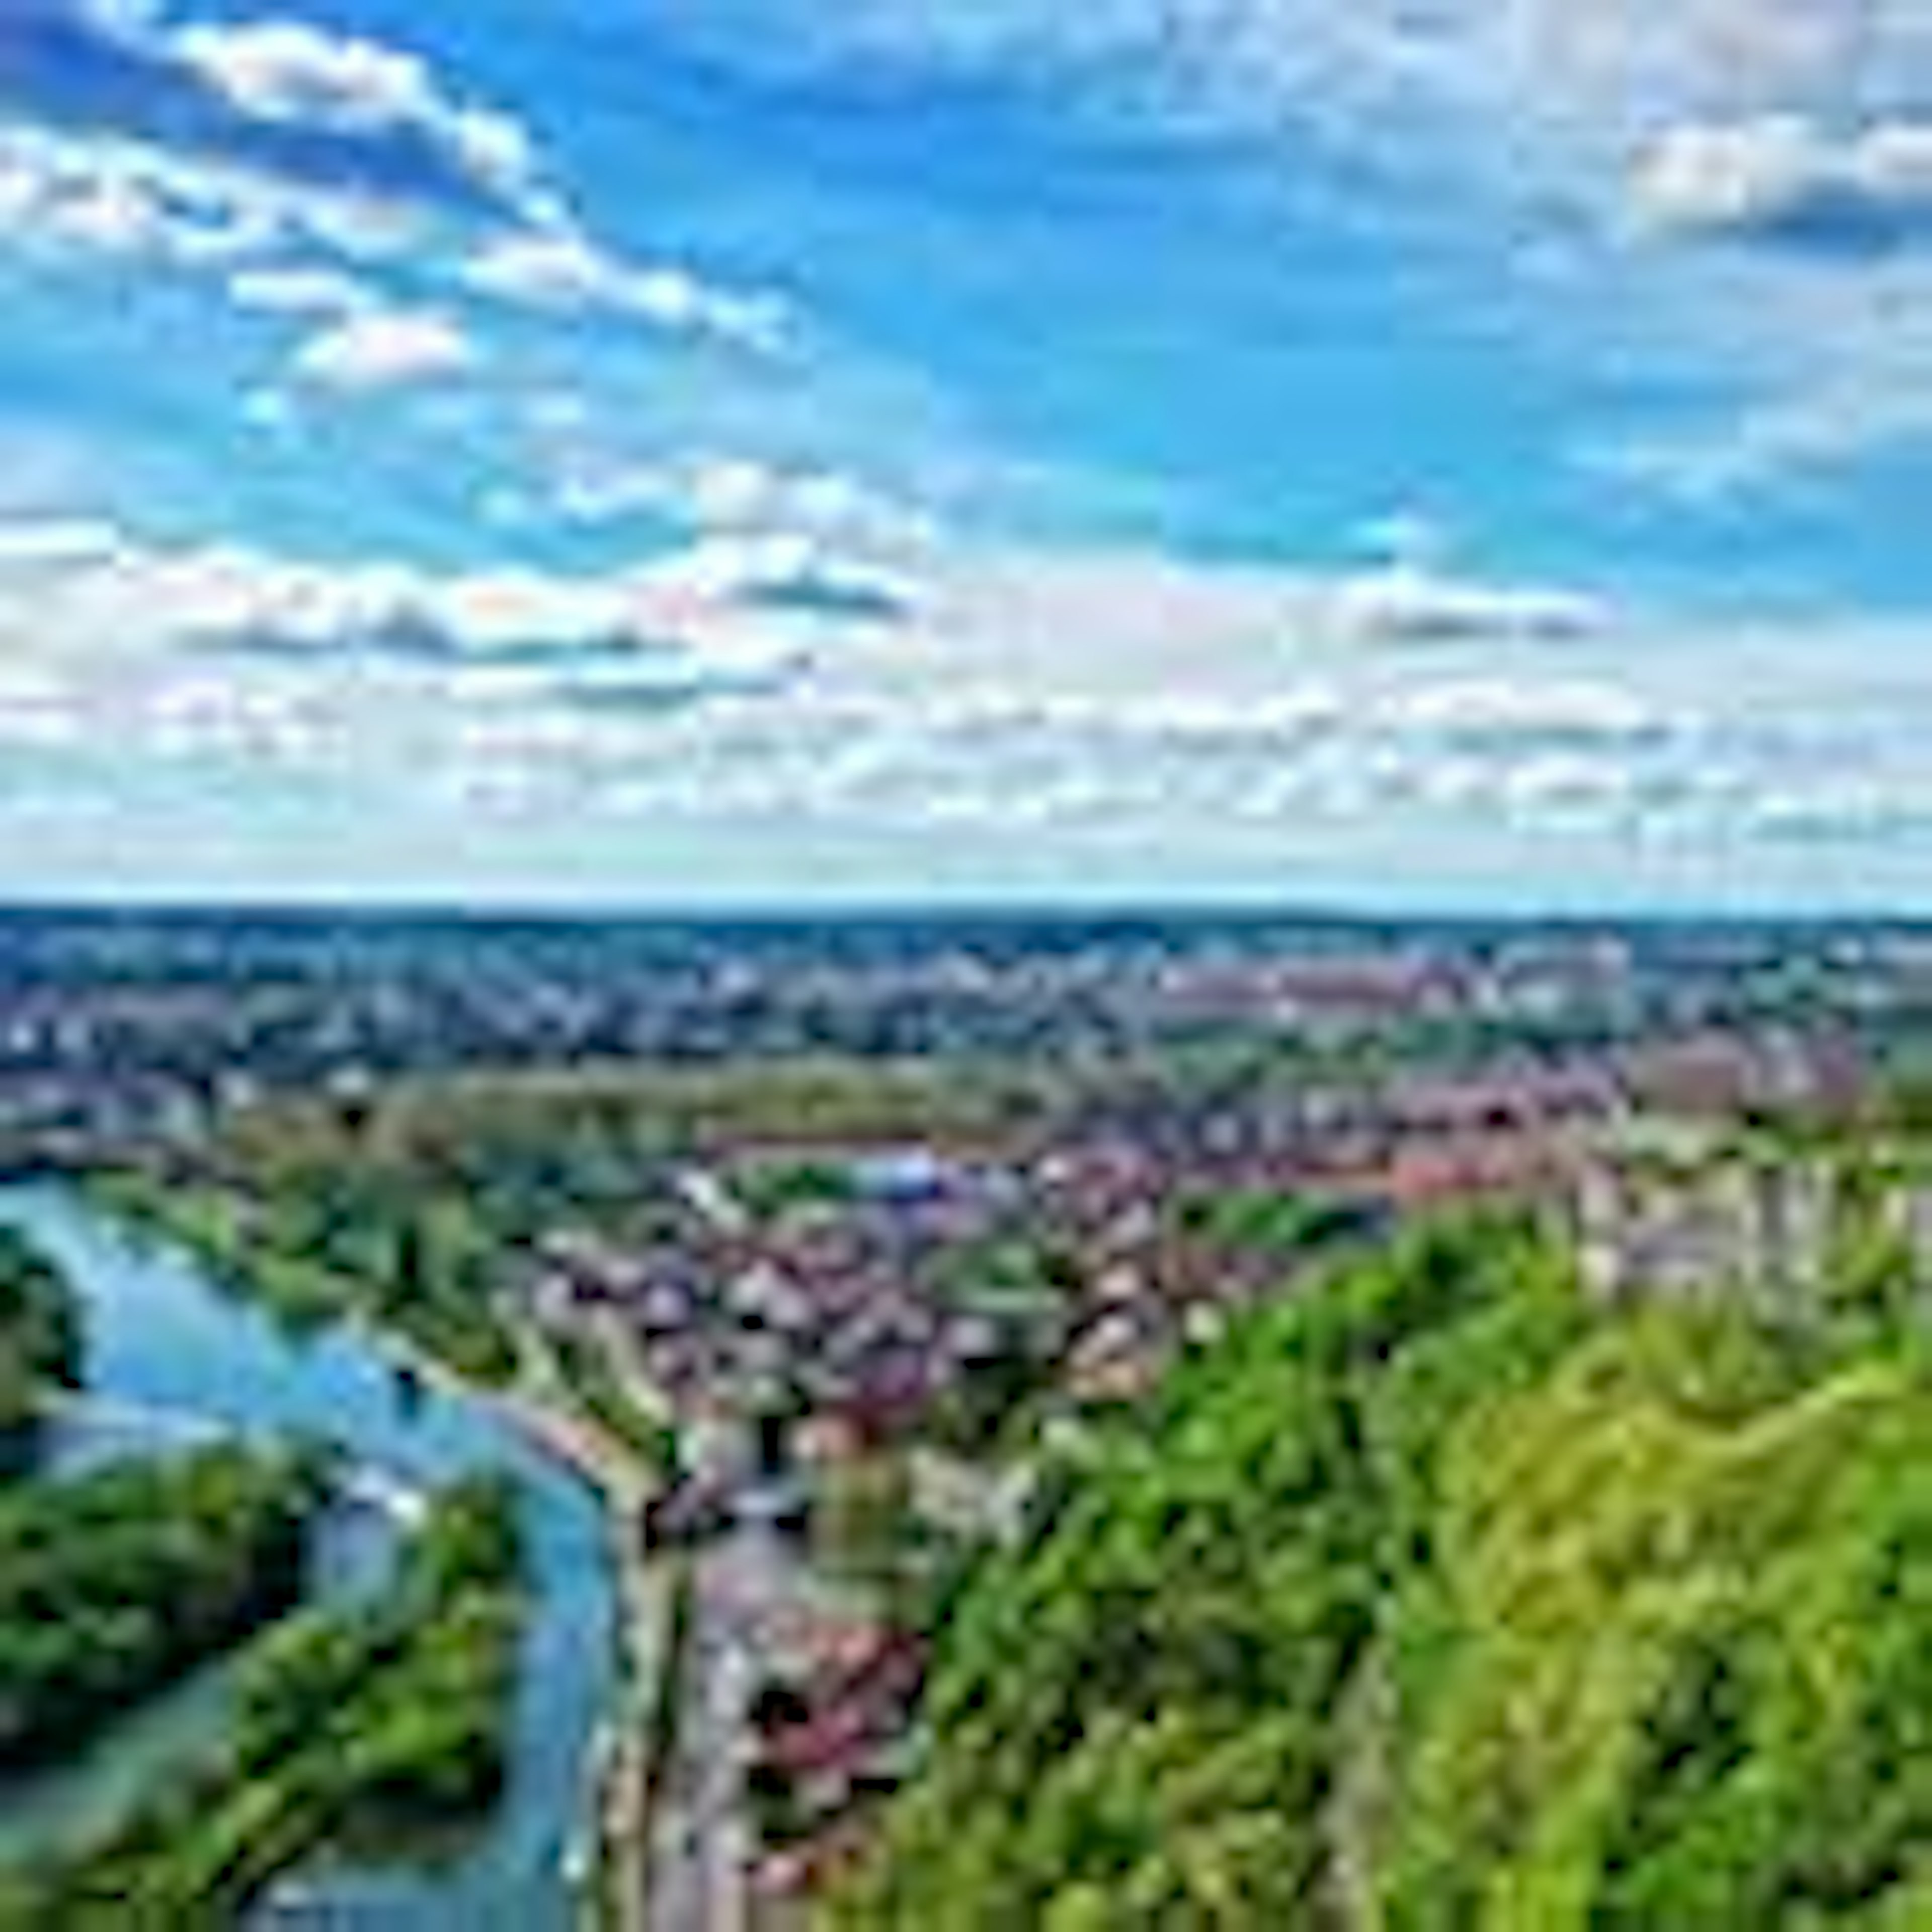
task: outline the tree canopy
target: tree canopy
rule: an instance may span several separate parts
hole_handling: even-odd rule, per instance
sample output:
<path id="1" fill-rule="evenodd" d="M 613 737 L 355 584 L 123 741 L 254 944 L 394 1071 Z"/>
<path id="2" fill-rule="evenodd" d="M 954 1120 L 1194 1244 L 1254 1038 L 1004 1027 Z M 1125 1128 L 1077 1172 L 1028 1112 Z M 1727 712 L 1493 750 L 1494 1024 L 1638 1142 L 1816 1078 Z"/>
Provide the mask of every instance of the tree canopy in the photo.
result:
<path id="1" fill-rule="evenodd" d="M 1770 1329 L 1738 1306 L 1596 1307 L 1580 1291 L 1566 1253 L 1528 1226 L 1489 1217 L 1423 1230 L 1302 1296 L 1258 1311 L 1175 1369 L 1148 1414 L 1112 1424 L 1055 1476 L 1030 1541 L 987 1558 L 952 1604 L 928 1690 L 923 1763 L 889 1813 L 879 1852 L 824 1911 L 842 1928 L 1322 1928 L 1363 1924 L 1426 1932 L 1925 1924 L 1932 1910 L 1932 1390 L 1925 1349 L 1907 1316 L 1842 1320 L 1827 1300 L 1809 1325 Z"/>
<path id="2" fill-rule="evenodd" d="M 76 1300 L 62 1275 L 15 1229 L 0 1226 L 0 1436 L 10 1434 L 33 1420 L 49 1388 L 77 1385 L 82 1371 L 83 1347 L 81 1319 Z"/>

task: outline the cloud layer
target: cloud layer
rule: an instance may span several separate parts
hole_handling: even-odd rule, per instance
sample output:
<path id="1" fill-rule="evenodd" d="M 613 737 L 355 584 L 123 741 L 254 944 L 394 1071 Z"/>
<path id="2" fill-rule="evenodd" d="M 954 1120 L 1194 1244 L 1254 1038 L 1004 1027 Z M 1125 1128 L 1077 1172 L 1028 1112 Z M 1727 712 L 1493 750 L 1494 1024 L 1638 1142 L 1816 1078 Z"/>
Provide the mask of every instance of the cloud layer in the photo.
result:
<path id="1" fill-rule="evenodd" d="M 241 549 L 155 546 L 114 529 L 19 521 L 0 527 L 0 745 L 46 786 L 86 783 L 94 746 L 199 785 L 220 771 L 246 774 L 262 803 L 335 795 L 404 820 L 484 815 L 508 842 L 568 820 L 586 836 L 628 825 L 658 838 L 680 826 L 770 854 L 776 827 L 855 848 L 926 832 L 997 874 L 1008 840 L 1037 834 L 1064 854 L 1154 849 L 1209 875 L 1265 880 L 1313 855 L 1526 848 L 1624 866 L 1684 866 L 1712 883 L 1760 876 L 1766 858 L 1881 846 L 1932 850 L 1932 798 L 1912 728 L 1932 695 L 1904 640 L 1847 632 L 1840 641 L 1890 668 L 1862 683 L 1822 674 L 1813 634 L 1767 626 L 1708 627 L 1534 584 L 1510 586 L 1410 562 L 1325 570 L 1225 566 L 1132 553 L 928 554 L 896 566 L 835 554 L 802 537 L 716 540 L 608 575 L 437 572 L 386 561 L 328 566 Z"/>

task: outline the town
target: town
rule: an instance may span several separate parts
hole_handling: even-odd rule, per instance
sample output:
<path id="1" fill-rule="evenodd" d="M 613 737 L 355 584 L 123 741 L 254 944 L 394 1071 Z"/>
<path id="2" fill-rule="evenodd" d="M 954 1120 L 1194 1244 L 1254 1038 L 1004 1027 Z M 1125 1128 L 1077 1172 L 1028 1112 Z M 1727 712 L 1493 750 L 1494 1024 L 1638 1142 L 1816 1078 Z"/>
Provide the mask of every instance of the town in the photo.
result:
<path id="1" fill-rule="evenodd" d="M 187 1132 L 258 1095 L 464 1068 L 610 1060 L 737 1061 L 806 1054 L 1182 1060 L 1197 1067 L 1199 1084 L 1238 1083 L 1245 1067 L 1276 1072 L 1382 1064 L 1396 1070 L 1536 1062 L 1578 1047 L 1607 1054 L 1642 1043 L 1761 1035 L 1783 1022 L 1890 1047 L 1932 1019 L 1932 929 L 1912 924 L 1391 922 L 1258 915 L 880 916 L 843 921 L 624 922 L 47 911 L 0 914 L 0 1152 L 110 1144 L 118 1133 Z"/>
<path id="2" fill-rule="evenodd" d="M 20 1171 L 86 1172 L 98 1199 L 197 1253 L 295 1322 L 366 1317 L 401 1337 L 427 1369 L 500 1388 L 512 1414 L 601 1489 L 616 1546 L 631 1700 L 603 1732 L 601 1892 L 618 1928 L 782 1927 L 863 1863 L 892 1797 L 918 1770 L 932 1640 L 976 1563 L 1040 1536 L 1090 1443 L 1244 1317 L 1443 1214 L 1505 1207 L 1556 1228 L 1606 1301 L 1750 1283 L 1760 1299 L 1822 1282 L 1834 1262 L 1832 1180 L 1782 1166 L 1761 1180 L 1740 1148 L 1786 1121 L 1850 1124 L 1912 1062 L 1932 949 L 1916 932 L 1508 929 L 1108 925 L 490 929 L 482 939 L 410 926 L 217 925 L 80 920 L 7 927 L 0 1095 Z M 1932 1263 L 1932 1191 L 1900 1181 L 1887 1212 L 1920 1274 Z"/>

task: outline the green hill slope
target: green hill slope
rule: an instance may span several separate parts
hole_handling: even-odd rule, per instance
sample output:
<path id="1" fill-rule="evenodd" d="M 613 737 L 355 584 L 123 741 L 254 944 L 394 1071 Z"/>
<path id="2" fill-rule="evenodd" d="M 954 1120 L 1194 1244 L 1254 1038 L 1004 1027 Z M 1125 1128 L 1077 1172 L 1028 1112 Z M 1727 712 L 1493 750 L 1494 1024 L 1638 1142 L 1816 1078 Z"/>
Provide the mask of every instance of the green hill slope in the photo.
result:
<path id="1" fill-rule="evenodd" d="M 1742 1312 L 1587 1306 L 1562 1255 L 1522 1228 L 1488 1222 L 1430 1232 L 1304 1300 L 1262 1312 L 1173 1374 L 1151 1414 L 1119 1425 L 1061 1479 L 1056 1508 L 1028 1547 L 988 1562 L 953 1605 L 929 1690 L 930 1751 L 891 1815 L 881 1856 L 826 1911 L 830 1924 L 852 1928 L 1388 1926 L 1562 1932 L 1566 1928 L 1932 1924 L 1932 1372 L 1906 1318 L 1818 1320 L 1804 1335 L 1755 1328 Z"/>

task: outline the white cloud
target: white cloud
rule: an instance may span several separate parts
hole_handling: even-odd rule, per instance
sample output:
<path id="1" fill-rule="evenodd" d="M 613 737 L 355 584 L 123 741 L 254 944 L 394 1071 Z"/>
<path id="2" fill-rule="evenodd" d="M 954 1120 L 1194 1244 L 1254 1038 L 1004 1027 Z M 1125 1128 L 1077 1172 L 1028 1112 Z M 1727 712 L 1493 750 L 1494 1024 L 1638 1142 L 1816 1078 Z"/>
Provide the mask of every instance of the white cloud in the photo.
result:
<path id="1" fill-rule="evenodd" d="M 122 554 L 124 539 L 112 524 L 95 520 L 45 518 L 20 518 L 17 512 L 8 512 L 9 520 L 0 520 L 0 574 L 14 585 L 44 572 L 62 575 L 76 569 L 112 565 Z"/>
<path id="2" fill-rule="evenodd" d="M 0 665 L 0 745 L 13 750 L 68 747 L 81 742 L 86 729 L 84 709 L 64 680 L 46 668 L 31 665 Z"/>
<path id="3" fill-rule="evenodd" d="M 1424 566 L 1400 563 L 1336 583 L 1324 599 L 1328 608 L 1315 614 L 1318 624 L 1356 640 L 1370 644 L 1466 640 L 1563 641 L 1600 632 L 1609 614 L 1597 598 L 1565 590 L 1481 582 Z"/>
<path id="4" fill-rule="evenodd" d="M 139 705 L 139 727 L 144 746 L 164 758 L 229 757 L 283 765 L 297 765 L 326 756 L 332 745 L 332 728 L 315 694 L 263 682 L 190 670 L 161 680 L 143 694 Z"/>
<path id="5" fill-rule="evenodd" d="M 1605 600 L 1567 586 L 1491 578 L 1442 562 L 1406 561 L 1324 568 L 1259 561 L 1210 564 L 1152 551 L 970 553 L 940 580 L 939 620 L 978 634 L 1011 636 L 1016 652 L 1045 647 L 1050 662 L 1076 658 L 1122 670 L 1154 666 L 1178 688 L 1185 688 L 1191 667 L 1208 671 L 1221 659 L 1271 670 L 1301 650 L 1398 652 L 1409 646 L 1436 650 L 1572 645 L 1609 634 L 1622 621 Z"/>
<path id="6" fill-rule="evenodd" d="M 325 31 L 302 20 L 268 18 L 232 23 L 191 22 L 164 37 L 167 50 L 247 113 L 264 121 L 362 134 L 413 132 L 450 157 L 460 172 L 507 206 L 525 208 L 542 201 L 542 170 L 530 135 L 509 116 L 458 98 L 421 57 L 397 47 Z"/>
<path id="7" fill-rule="evenodd" d="M 304 329 L 290 344 L 290 374 L 297 382 L 342 393 L 368 393 L 476 371 L 485 358 L 482 338 L 488 319 L 464 312 L 494 280 L 494 298 L 568 313 L 587 306 L 629 316 L 660 332 L 768 355 L 784 339 L 783 305 L 761 296 L 718 290 L 674 268 L 636 268 L 602 252 L 576 230 L 505 230 L 477 253 L 465 239 L 454 247 L 418 212 L 300 188 L 220 162 L 131 142 L 0 125 L 0 247 L 59 265 L 159 266 L 207 281 L 238 312 Z M 560 262 L 581 279 L 544 290 L 540 272 Z M 406 302 L 385 290 L 398 281 L 415 290 Z"/>
<path id="8" fill-rule="evenodd" d="M 226 285 L 229 297 L 238 308 L 270 315 L 352 317 L 377 306 L 380 300 L 367 284 L 338 268 L 314 265 L 246 267 L 232 275 Z"/>
<path id="9" fill-rule="evenodd" d="M 770 356 L 789 340 L 790 307 L 772 292 L 718 286 L 678 264 L 634 262 L 590 232 L 531 131 L 508 113 L 469 98 L 416 53 L 286 17 L 167 26 L 159 15 L 135 10 L 112 26 L 142 58 L 184 71 L 254 124 L 282 129 L 301 142 L 367 137 L 375 149 L 397 141 L 469 192 L 473 204 L 407 192 L 408 168 L 386 185 L 382 166 L 305 173 L 262 162 L 244 143 L 172 143 L 142 127 L 33 121 L 30 100 L 0 128 L 0 246 L 45 262 L 152 265 L 208 279 L 257 314 L 350 308 L 344 268 L 396 274 L 446 310 L 483 299 L 566 317 L 627 318 L 664 334 Z M 353 364 L 378 339 L 372 325 L 316 352 L 328 368 L 340 349 Z M 431 359 L 425 331 L 413 330 L 423 361 Z"/>
<path id="10" fill-rule="evenodd" d="M 712 285 L 678 266 L 633 264 L 602 248 L 574 226 L 562 223 L 500 234 L 476 250 L 464 266 L 464 274 L 470 287 L 491 298 L 535 310 L 628 317 L 670 334 L 702 337 L 760 354 L 773 354 L 784 344 L 788 326 L 785 304 L 770 294 L 738 292 Z"/>
<path id="11" fill-rule="evenodd" d="M 218 254 L 225 243 L 218 231 L 169 225 L 169 214 L 152 185 L 130 170 L 82 166 L 69 144 L 9 130 L 0 134 L 0 221 L 8 232 L 41 245 L 112 255 L 142 255 L 160 251 L 164 245 L 188 254 L 203 248 Z"/>
<path id="12" fill-rule="evenodd" d="M 186 270 L 214 270 L 293 250 L 356 255 L 392 254 L 420 238 L 422 226 L 409 212 L 351 197 L 299 188 L 221 160 L 109 136 L 0 124 L 0 236 L 8 247 L 46 256 L 148 261 Z"/>
<path id="13" fill-rule="evenodd" d="M 1859 253 L 1912 240 L 1932 242 L 1932 122 L 1895 118 L 1844 130 L 1788 114 L 1726 124 L 1683 125 L 1666 130 L 1640 158 L 1630 186 L 1633 212 L 1644 227 L 1670 236 L 1762 242 Z"/>
<path id="14" fill-rule="evenodd" d="M 758 601 L 778 569 L 838 571 L 841 561 L 812 542 L 680 553 L 610 573 L 578 574 L 508 568 L 438 572 L 390 559 L 327 564 L 237 544 L 160 544 L 106 526 L 26 520 L 0 526 L 0 652 L 13 638 L 56 644 L 85 660 L 209 652 L 287 665 L 385 660 L 447 671 L 495 667 L 538 682 L 704 656 L 736 674 L 788 662 L 812 620 L 774 620 Z"/>
<path id="15" fill-rule="evenodd" d="M 913 498 L 885 488 L 854 470 L 777 461 L 742 452 L 700 449 L 670 454 L 639 454 L 624 424 L 610 424 L 571 398 L 542 398 L 526 414 L 525 466 L 533 473 L 530 484 L 505 493 L 502 508 L 506 520 L 552 521 L 606 529 L 646 520 L 673 525 L 698 536 L 758 534 L 773 529 L 812 535 L 846 549 L 891 558 L 915 559 L 942 541 L 941 520 Z"/>
<path id="16" fill-rule="evenodd" d="M 834 621 L 884 620 L 897 626 L 908 620 L 924 601 L 926 588 L 918 577 L 903 568 L 842 550 L 816 531 L 774 528 L 710 536 L 668 557 L 650 572 L 649 582 L 677 609 L 746 607 L 832 617 Z"/>
<path id="17" fill-rule="evenodd" d="M 482 360 L 477 346 L 453 319 L 433 312 L 376 308 L 357 310 L 339 318 L 310 337 L 298 348 L 291 365 L 292 376 L 304 384 L 341 394 L 364 395 L 467 374 Z"/>
<path id="18" fill-rule="evenodd" d="M 1556 740 L 1616 743 L 1652 737 L 1672 729 L 1672 721 L 1625 686 L 1605 679 L 1577 679 L 1557 676 L 1523 682 L 1474 676 L 1429 683 L 1403 695 L 1392 708 L 1392 718 L 1403 728 L 1468 741 L 1533 738 L 1546 743 Z"/>

